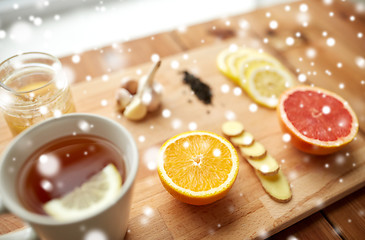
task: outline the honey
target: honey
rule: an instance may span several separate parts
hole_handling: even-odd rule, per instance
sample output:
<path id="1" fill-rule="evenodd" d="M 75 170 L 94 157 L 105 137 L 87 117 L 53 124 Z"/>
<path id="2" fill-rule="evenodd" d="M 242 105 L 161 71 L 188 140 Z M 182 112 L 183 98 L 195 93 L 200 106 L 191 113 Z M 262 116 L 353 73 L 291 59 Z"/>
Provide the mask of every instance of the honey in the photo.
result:
<path id="1" fill-rule="evenodd" d="M 34 124 L 51 117 L 57 117 L 67 113 L 75 112 L 75 107 L 73 102 L 69 84 L 62 71 L 61 63 L 54 57 L 46 54 L 38 53 L 26 53 L 21 55 L 11 58 L 1 64 L 0 69 L 1 84 L 0 89 L 0 106 L 3 111 L 5 119 L 13 135 L 16 135 L 28 127 Z"/>

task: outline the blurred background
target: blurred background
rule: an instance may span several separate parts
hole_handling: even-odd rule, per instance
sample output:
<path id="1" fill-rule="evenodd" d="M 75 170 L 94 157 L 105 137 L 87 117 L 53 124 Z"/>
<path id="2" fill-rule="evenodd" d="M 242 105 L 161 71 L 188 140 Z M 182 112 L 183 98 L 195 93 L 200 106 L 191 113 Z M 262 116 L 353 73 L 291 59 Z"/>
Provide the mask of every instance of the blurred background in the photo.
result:
<path id="1" fill-rule="evenodd" d="M 0 61 L 21 52 L 32 51 L 48 52 L 58 57 L 80 53 L 84 51 L 149 35 L 159 32 L 177 29 L 182 29 L 186 26 L 193 24 L 247 12 L 281 3 L 292 2 L 296 0 L 190 0 L 0 0 Z M 364 0 L 350 0 L 357 2 L 359 8 L 365 8 Z M 345 0 L 315 0 L 330 4 L 334 1 L 347 1 Z"/>
<path id="2" fill-rule="evenodd" d="M 21 52 L 34 51 L 48 52 L 58 57 L 84 52 L 83 51 L 129 40 L 153 34 L 158 32 L 184 28 L 189 25 L 206 21 L 216 18 L 223 18 L 228 16 L 251 11 L 263 7 L 286 2 L 294 2 L 292 0 L 175 0 L 0 0 L 0 61 Z"/>

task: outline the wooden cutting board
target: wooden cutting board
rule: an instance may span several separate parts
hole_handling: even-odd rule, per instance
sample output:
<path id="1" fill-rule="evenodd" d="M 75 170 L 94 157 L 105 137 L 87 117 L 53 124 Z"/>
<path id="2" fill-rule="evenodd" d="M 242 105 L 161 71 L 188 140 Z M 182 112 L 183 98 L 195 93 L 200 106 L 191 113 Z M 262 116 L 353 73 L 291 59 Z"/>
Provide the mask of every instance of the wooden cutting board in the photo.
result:
<path id="1" fill-rule="evenodd" d="M 316 157 L 299 152 L 288 143 L 284 142 L 275 111 L 260 107 L 255 111 L 250 110 L 254 103 L 245 93 L 235 94 L 239 88 L 222 75 L 216 68 L 215 61 L 217 53 L 232 43 L 226 42 L 198 49 L 171 57 L 162 59 L 162 65 L 155 78 L 164 86 L 162 107 L 158 112 L 151 114 L 145 119 L 139 122 L 131 122 L 122 117 L 114 110 L 115 104 L 114 94 L 124 76 L 139 77 L 138 73 L 143 74 L 147 73 L 152 64 L 150 63 L 109 75 L 109 79 L 98 79 L 78 84 L 72 89 L 78 111 L 100 114 L 115 120 L 126 127 L 133 135 L 139 147 L 141 163 L 136 183 L 127 239 L 166 239 L 173 238 L 189 239 L 214 238 L 241 239 L 268 236 L 285 228 L 335 201 L 364 186 L 365 180 L 365 158 L 365 140 L 363 134 L 358 134 L 356 140 L 340 152 L 329 156 Z M 232 117 L 244 123 L 246 129 L 252 133 L 280 163 L 283 171 L 290 181 L 294 198 L 288 203 L 276 203 L 264 191 L 250 166 L 241 157 L 239 174 L 233 188 L 225 198 L 211 205 L 197 207 L 178 202 L 161 186 L 156 169 L 156 155 L 163 142 L 176 134 L 196 128 L 222 134 L 220 128 L 222 123 Z M 187 70 L 199 77 L 213 88 L 213 100 L 211 105 L 205 105 L 192 94 L 188 86 L 183 84 L 181 71 Z M 237 41 L 233 42 L 239 45 L 244 43 Z"/>
<path id="2" fill-rule="evenodd" d="M 194 239 L 211 238 L 242 239 L 268 236 L 285 228 L 339 199 L 364 186 L 365 180 L 365 138 L 360 132 L 354 142 L 340 152 L 329 156 L 317 157 L 301 153 L 282 140 L 282 134 L 275 111 L 261 107 L 254 111 L 250 110 L 254 103 L 244 92 L 237 94 L 238 87 L 232 83 L 217 70 L 215 60 L 219 51 L 229 46 L 230 42 L 224 42 L 163 59 L 162 65 L 156 76 L 157 81 L 163 85 L 163 104 L 160 110 L 151 114 L 144 120 L 137 122 L 128 121 L 116 112 L 114 94 L 124 76 L 132 76 L 137 78 L 147 73 L 152 64 L 150 63 L 135 67 L 101 78 L 76 84 L 72 89 L 77 111 L 98 114 L 116 120 L 131 132 L 138 145 L 140 156 L 140 167 L 135 186 L 127 239 Z M 238 177 L 232 189 L 224 199 L 210 205 L 197 207 L 182 203 L 174 199 L 163 187 L 159 180 L 156 169 L 156 155 L 160 146 L 169 138 L 179 133 L 193 129 L 205 130 L 222 134 L 220 128 L 222 123 L 231 117 L 241 121 L 245 126 L 267 149 L 280 163 L 282 169 L 288 178 L 292 187 L 293 199 L 288 203 L 276 203 L 264 191 L 250 166 L 241 157 Z M 188 86 L 183 84 L 181 71 L 187 70 L 200 78 L 212 87 L 213 100 L 211 105 L 205 105 L 192 94 Z M 7 128 L 2 120 L 0 129 L 6 134 Z M 1 147 L 4 148 L 9 139 L 2 141 Z M 243 42 L 233 41 L 239 45 Z"/>
<path id="3" fill-rule="evenodd" d="M 255 111 L 250 111 L 253 101 L 244 93 L 236 94 L 238 88 L 217 70 L 215 60 L 218 52 L 232 44 L 265 49 L 275 55 L 274 51 L 263 43 L 261 36 L 250 35 L 240 36 L 229 42 L 221 42 L 163 59 L 161 68 L 158 72 L 156 78 L 164 87 L 162 109 L 139 122 L 128 121 L 116 113 L 114 95 L 122 77 L 127 76 L 139 77 L 147 72 L 152 64 L 150 63 L 109 74 L 107 78 L 98 78 L 75 84 L 72 89 L 78 112 L 96 113 L 114 119 L 129 129 L 138 144 L 140 155 L 140 167 L 135 186 L 127 239 L 202 239 L 206 238 L 223 239 L 244 239 L 269 236 L 289 226 L 335 201 L 364 186 L 365 180 L 364 170 L 365 136 L 361 131 L 354 142 L 340 152 L 326 157 L 316 157 L 299 152 L 288 143 L 283 141 L 275 111 L 260 107 Z M 281 168 L 290 181 L 294 198 L 288 203 L 278 203 L 269 198 L 262 188 L 252 169 L 241 156 L 239 174 L 233 187 L 225 198 L 211 205 L 197 207 L 178 202 L 163 188 L 158 178 L 156 168 L 156 155 L 160 146 L 170 137 L 193 128 L 215 132 L 221 134 L 220 125 L 229 118 L 234 118 L 244 123 L 247 130 L 255 136 L 281 164 Z M 202 104 L 182 82 L 182 70 L 187 70 L 199 77 L 211 86 L 213 91 L 213 101 L 211 105 Z M 336 63 L 336 59 L 331 60 L 333 52 L 324 51 L 318 53 L 320 59 L 329 59 L 330 61 L 318 61 L 315 66 L 317 73 L 316 84 L 331 90 L 338 89 L 338 84 L 334 85 L 326 72 L 329 68 L 334 75 L 338 71 L 338 78 L 346 78 L 351 72 L 330 69 L 329 63 Z M 283 61 L 294 73 L 293 65 L 305 65 L 298 59 L 306 54 L 307 48 L 298 48 L 291 51 L 285 51 L 285 45 L 280 45 L 277 39 L 295 35 L 296 24 L 289 32 L 282 31 L 277 35 L 269 35 L 270 45 L 286 53 Z M 344 65 L 353 61 L 353 54 L 359 45 L 347 46 L 345 37 L 349 34 L 336 35 L 336 44 L 341 52 Z M 2 118 L 0 124 L 0 151 L 4 148 L 12 138 Z M 345 91 L 343 95 L 352 104 L 358 104 L 357 109 L 361 109 L 364 104 L 355 97 L 363 95 L 358 94 L 351 96 L 351 92 L 363 90 L 358 88 Z M 268 26 L 262 23 L 266 12 L 256 12 L 254 16 L 249 14 L 244 18 L 255 23 L 255 27 Z M 315 39 L 315 34 L 320 35 L 323 29 L 318 27 L 307 31 L 303 30 L 301 35 L 306 35 L 308 40 Z M 280 24 L 280 29 L 286 29 L 285 24 L 292 26 L 283 13 L 276 17 Z M 326 26 L 326 30 L 331 33 L 336 24 Z M 312 43 L 322 46 L 325 39 Z M 189 39 L 182 38 L 184 44 L 189 45 Z M 347 90 L 351 87 L 348 83 Z"/>

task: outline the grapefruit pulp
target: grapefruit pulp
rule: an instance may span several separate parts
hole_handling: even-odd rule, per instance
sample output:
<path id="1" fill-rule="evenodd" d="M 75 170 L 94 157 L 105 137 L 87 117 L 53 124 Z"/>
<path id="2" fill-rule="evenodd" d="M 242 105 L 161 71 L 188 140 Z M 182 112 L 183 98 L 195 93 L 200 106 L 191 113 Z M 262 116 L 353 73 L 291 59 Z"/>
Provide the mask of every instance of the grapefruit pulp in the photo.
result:
<path id="1" fill-rule="evenodd" d="M 290 134 L 291 138 L 290 142 L 298 149 L 304 152 L 312 154 L 321 155 L 329 154 L 337 151 L 353 140 L 356 135 L 359 126 L 357 118 L 354 112 L 346 101 L 335 93 L 317 87 L 299 86 L 290 89 L 283 93 L 280 98 L 277 110 L 280 123 L 284 132 Z"/>

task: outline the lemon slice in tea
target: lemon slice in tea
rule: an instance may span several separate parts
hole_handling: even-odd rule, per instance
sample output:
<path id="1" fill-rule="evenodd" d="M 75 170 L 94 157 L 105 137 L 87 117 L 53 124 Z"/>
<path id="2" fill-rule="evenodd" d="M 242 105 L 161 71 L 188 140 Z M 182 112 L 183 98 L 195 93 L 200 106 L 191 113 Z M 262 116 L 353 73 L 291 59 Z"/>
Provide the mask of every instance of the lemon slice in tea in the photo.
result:
<path id="1" fill-rule="evenodd" d="M 98 173 L 93 176 L 86 182 L 71 192 L 60 198 L 54 199 L 48 202 L 44 205 L 44 209 L 47 214 L 59 220 L 68 220 L 83 217 L 101 209 L 114 200 L 118 194 L 121 188 L 122 182 L 121 176 L 116 168 L 113 164 L 109 164 Z"/>

